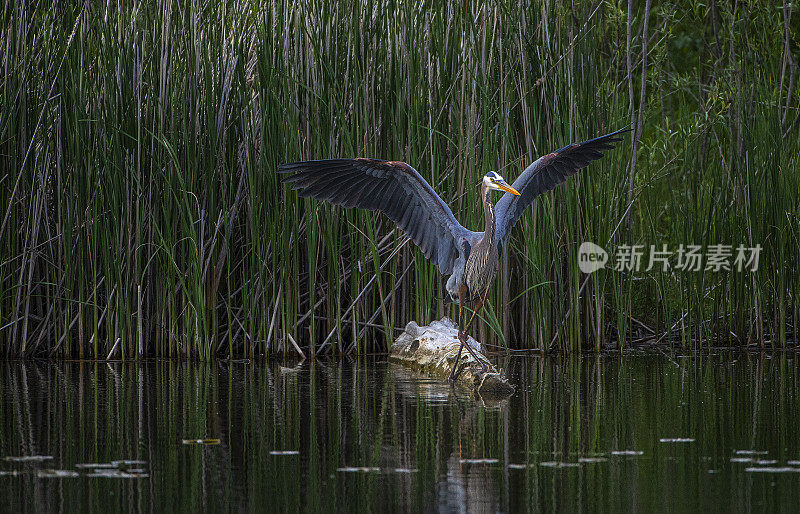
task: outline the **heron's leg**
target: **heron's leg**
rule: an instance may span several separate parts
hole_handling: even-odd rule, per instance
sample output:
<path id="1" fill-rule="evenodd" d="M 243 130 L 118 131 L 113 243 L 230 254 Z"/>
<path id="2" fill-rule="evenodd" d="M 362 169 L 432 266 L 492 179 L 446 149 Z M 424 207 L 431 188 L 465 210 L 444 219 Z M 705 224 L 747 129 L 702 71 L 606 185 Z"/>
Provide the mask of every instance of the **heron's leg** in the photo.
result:
<path id="1" fill-rule="evenodd" d="M 485 358 L 481 359 L 478 355 L 467 341 L 466 336 L 466 327 L 464 331 L 465 337 L 462 341 L 462 346 L 465 346 L 473 358 L 475 360 L 481 365 L 483 372 L 489 371 L 489 365 L 485 362 Z M 483 306 L 488 295 L 488 290 L 487 293 L 481 298 L 477 302 L 474 307 L 472 315 L 467 323 L 467 327 L 470 325 L 476 314 Z"/>
<path id="2" fill-rule="evenodd" d="M 464 285 L 459 287 L 458 323 L 458 336 L 460 343 L 459 349 L 450 374 L 449 379 L 451 382 L 455 380 L 457 376 L 456 370 L 459 362 L 461 353 L 466 343 L 466 335 L 463 329 L 463 307 L 465 291 Z"/>

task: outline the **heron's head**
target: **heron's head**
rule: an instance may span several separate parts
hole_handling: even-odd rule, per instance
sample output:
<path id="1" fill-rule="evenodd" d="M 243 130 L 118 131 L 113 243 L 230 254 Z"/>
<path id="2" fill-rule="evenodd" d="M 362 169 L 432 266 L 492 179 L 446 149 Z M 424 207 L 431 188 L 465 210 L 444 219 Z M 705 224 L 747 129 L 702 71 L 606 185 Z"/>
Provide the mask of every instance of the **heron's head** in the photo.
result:
<path id="1" fill-rule="evenodd" d="M 495 190 L 504 191 L 519 196 L 520 194 L 518 191 L 506 183 L 504 179 L 497 173 L 493 171 L 489 171 L 483 178 L 483 183 L 487 190 Z"/>

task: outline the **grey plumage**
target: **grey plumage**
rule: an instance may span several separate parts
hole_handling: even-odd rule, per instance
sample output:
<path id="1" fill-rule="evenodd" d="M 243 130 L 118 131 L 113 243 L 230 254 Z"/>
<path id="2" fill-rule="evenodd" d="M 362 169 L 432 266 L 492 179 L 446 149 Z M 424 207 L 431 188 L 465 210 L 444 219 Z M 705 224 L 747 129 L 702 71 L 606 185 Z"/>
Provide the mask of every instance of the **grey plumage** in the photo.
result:
<path id="1" fill-rule="evenodd" d="M 279 172 L 290 174 L 285 180 L 304 197 L 311 197 L 348 208 L 363 208 L 382 212 L 406 232 L 443 274 L 450 275 L 446 288 L 452 300 L 457 300 L 459 285 L 468 285 L 470 300 L 485 293 L 496 274 L 500 251 L 511 229 L 537 196 L 552 189 L 614 147 L 628 129 L 623 129 L 594 139 L 569 145 L 539 158 L 524 170 L 512 185 L 520 194 L 505 193 L 493 209 L 486 190 L 482 185 L 481 195 L 486 217 L 486 228 L 484 232 L 469 231 L 459 223 L 448 206 L 418 172 L 406 163 L 362 158 L 307 161 L 280 165 Z M 500 177 L 495 172 L 488 172 L 494 177 Z M 483 235 L 492 233 L 489 239 Z"/>
<path id="2" fill-rule="evenodd" d="M 449 207 L 435 192 L 419 173 L 406 163 L 373 159 L 357 158 L 297 162 L 280 165 L 279 172 L 292 174 L 283 180 L 292 185 L 298 192 L 299 196 L 315 198 L 348 208 L 354 207 L 380 211 L 397 224 L 420 248 L 425 256 L 435 264 L 443 274 L 451 274 L 458 258 L 464 253 L 464 241 L 475 239 L 476 235 L 459 224 Z"/>
<path id="3" fill-rule="evenodd" d="M 536 197 L 552 189 L 603 155 L 603 152 L 615 148 L 615 143 L 622 141 L 622 135 L 632 129 L 624 128 L 615 132 L 579 143 L 573 143 L 541 157 L 527 167 L 511 186 L 520 192 L 520 197 L 507 193 L 497 202 L 495 211 L 498 221 L 494 236 L 495 245 L 501 247 L 513 226 L 517 223 L 525 209 L 531 204 Z"/>
<path id="4" fill-rule="evenodd" d="M 480 308 L 497 273 L 501 248 L 512 228 L 537 196 L 552 189 L 614 147 L 628 129 L 623 129 L 594 139 L 569 145 L 539 158 L 524 170 L 510 188 L 496 172 L 488 172 L 481 183 L 481 196 L 485 218 L 485 232 L 473 232 L 462 226 L 455 218 L 451 210 L 419 173 L 406 163 L 363 158 L 308 161 L 282 164 L 278 172 L 291 174 L 283 180 L 291 184 L 300 196 L 311 197 L 348 208 L 363 208 L 382 212 L 408 234 L 428 259 L 438 266 L 441 273 L 450 275 L 445 287 L 451 299 L 459 302 L 460 339 L 464 348 L 465 334 L 462 330 L 461 309 L 464 302 L 477 302 L 476 312 Z M 507 191 L 494 207 L 488 197 L 490 189 Z M 450 377 L 454 377 L 461 351 L 460 349 Z"/>
<path id="5" fill-rule="evenodd" d="M 498 248 L 494 243 L 495 210 L 488 198 L 489 191 L 486 181 L 482 181 L 480 192 L 484 208 L 485 228 L 483 235 L 472 248 L 466 260 L 464 274 L 464 282 L 467 288 L 465 301 L 474 301 L 483 297 L 490 288 L 496 274 L 499 262 L 499 253 Z"/>

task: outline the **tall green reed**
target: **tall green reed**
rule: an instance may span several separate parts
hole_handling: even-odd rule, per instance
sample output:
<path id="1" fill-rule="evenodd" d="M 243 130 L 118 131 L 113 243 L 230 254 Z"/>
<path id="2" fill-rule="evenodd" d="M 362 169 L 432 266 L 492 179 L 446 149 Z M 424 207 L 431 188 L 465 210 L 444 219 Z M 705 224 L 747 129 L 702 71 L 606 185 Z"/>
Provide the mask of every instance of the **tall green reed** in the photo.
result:
<path id="1" fill-rule="evenodd" d="M 372 213 L 349 212 L 295 197 L 273 173 L 279 163 L 298 159 L 366 156 L 404 160 L 415 166 L 452 206 L 465 227 L 483 227 L 474 182 L 491 168 L 512 179 L 541 153 L 635 122 L 632 139 L 535 204 L 512 233 L 484 323 L 478 321 L 477 334 L 488 343 L 571 352 L 661 340 L 697 349 L 713 344 L 784 346 L 795 337 L 798 315 L 798 155 L 796 59 L 790 4 L 776 10 L 749 4 L 698 6 L 684 1 L 656 6 L 610 2 L 574 6 L 548 2 L 447 5 L 299 2 L 271 3 L 161 0 L 113 5 L 86 3 L 53 7 L 17 2 L 3 8 L 0 206 L 0 341 L 4 354 L 99 358 L 249 356 L 260 354 L 368 353 L 382 350 L 410 318 L 423 322 L 452 313 L 443 303 L 443 278 L 386 220 Z M 587 240 L 611 248 L 623 244 L 741 244 L 764 247 L 758 272 L 578 272 L 577 246 Z"/>

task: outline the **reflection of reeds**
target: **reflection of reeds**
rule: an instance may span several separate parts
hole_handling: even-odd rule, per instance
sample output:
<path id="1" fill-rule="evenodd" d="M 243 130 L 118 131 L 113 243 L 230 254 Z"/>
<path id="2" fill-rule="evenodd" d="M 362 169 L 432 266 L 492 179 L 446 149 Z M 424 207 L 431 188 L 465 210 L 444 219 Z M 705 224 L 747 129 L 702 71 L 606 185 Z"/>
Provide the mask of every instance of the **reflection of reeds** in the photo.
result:
<path id="1" fill-rule="evenodd" d="M 706 355 L 697 359 L 677 359 L 677 366 L 662 356 L 512 358 L 507 369 L 519 392 L 493 410 L 460 395 L 444 403 L 436 388 L 418 387 L 391 366 L 369 360 L 346 364 L 310 362 L 291 374 L 263 364 L 154 362 L 101 364 L 6 361 L 0 368 L 0 476 L 8 474 L 3 506 L 9 511 L 53 511 L 67 504 L 75 511 L 113 511 L 126 504 L 132 510 L 248 510 L 377 512 L 394 511 L 428 512 L 443 504 L 458 512 L 488 505 L 507 512 L 579 510 L 582 504 L 613 512 L 658 511 L 668 501 L 680 511 L 694 511 L 710 502 L 726 511 L 746 511 L 766 501 L 770 511 L 787 511 L 800 502 L 796 479 L 800 449 L 800 400 L 793 392 L 798 381 L 798 361 L 786 352 L 773 355 Z M 42 469 L 74 470 L 82 475 L 107 470 L 112 474 L 100 482 L 39 480 L 34 473 Z M 786 482 L 777 482 L 776 493 L 763 497 L 764 483 L 742 476 L 751 472 L 792 473 Z M 198 434 L 220 439 L 220 445 L 183 445 L 181 439 Z M 1 457 L 51 455 L 43 462 L 9 462 Z M 677 433 L 696 441 L 676 444 L 658 442 Z M 121 469 L 150 476 L 136 478 L 113 475 Z M 713 495 L 702 490 L 708 479 L 713 480 Z"/>
<path id="2" fill-rule="evenodd" d="M 406 160 L 422 171 L 468 227 L 482 227 L 474 184 L 483 171 L 496 169 L 510 179 L 540 153 L 635 122 L 635 137 L 558 190 L 540 199 L 513 232 L 502 274 L 477 334 L 483 341 L 521 347 L 599 348 L 610 341 L 669 340 L 695 349 L 706 343 L 784 345 L 797 323 L 799 209 L 796 60 L 784 11 L 726 6 L 646 9 L 632 1 L 631 16 L 616 6 L 497 5 L 372 6 L 318 1 L 263 5 L 239 2 L 117 4 L 99 9 L 59 4 L 51 9 L 15 2 L 2 12 L 3 79 L 0 83 L 0 343 L 6 355 L 37 354 L 126 359 L 146 355 L 206 358 L 214 354 L 241 357 L 264 353 L 324 352 L 365 353 L 385 348 L 386 339 L 411 318 L 423 323 L 449 312 L 441 303 L 443 279 L 385 220 L 370 213 L 347 212 L 297 197 L 284 188 L 273 171 L 279 163 L 298 159 L 361 155 Z M 583 239 L 602 244 L 762 244 L 764 251 L 758 273 L 578 273 L 576 248 Z"/>

